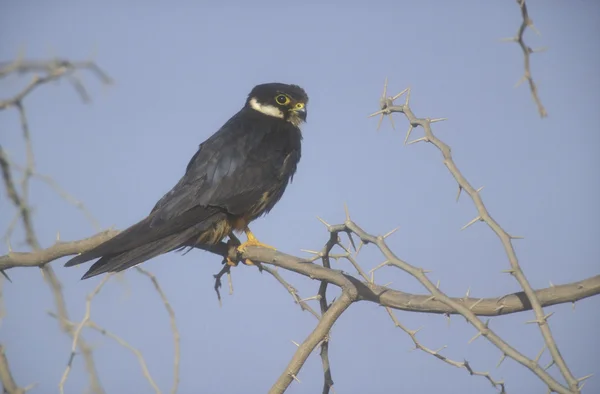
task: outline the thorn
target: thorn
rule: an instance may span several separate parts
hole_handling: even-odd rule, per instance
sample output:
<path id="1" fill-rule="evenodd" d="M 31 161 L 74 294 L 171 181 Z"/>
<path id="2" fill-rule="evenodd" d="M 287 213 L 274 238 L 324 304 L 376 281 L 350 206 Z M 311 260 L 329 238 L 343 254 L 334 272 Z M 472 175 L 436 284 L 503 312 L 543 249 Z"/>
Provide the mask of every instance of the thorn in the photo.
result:
<path id="1" fill-rule="evenodd" d="M 290 374 L 291 377 L 299 383 L 301 383 L 301 381 L 297 378 L 295 374 Z"/>
<path id="2" fill-rule="evenodd" d="M 590 373 L 592 374 L 589 374 L 581 378 L 577 379 L 578 382 L 582 382 L 588 379 L 594 375 L 594 373 Z"/>
<path id="3" fill-rule="evenodd" d="M 456 198 L 456 202 L 458 202 L 463 188 L 462 187 L 459 183 L 458 188 L 458 190 Z"/>
<path id="4" fill-rule="evenodd" d="M 497 307 L 494 309 L 494 313 L 495 312 L 499 311 L 506 307 L 505 305 L 501 305 Z"/>
<path id="5" fill-rule="evenodd" d="M 449 118 L 437 118 L 433 119 L 428 120 L 430 121 L 428 122 L 433 123 L 444 121 L 448 119 Z"/>
<path id="6" fill-rule="evenodd" d="M 510 268 L 512 269 L 509 269 L 501 271 L 502 273 L 506 273 L 509 274 L 514 275 L 515 272 L 514 269 Z"/>
<path id="7" fill-rule="evenodd" d="M 56 241 L 57 243 L 60 242 L 60 233 L 58 230 L 56 236 Z"/>
<path id="8" fill-rule="evenodd" d="M 439 352 L 445 349 L 446 347 L 447 349 L 447 345 L 445 345 L 440 348 L 434 351 L 434 354 L 439 354 Z"/>
<path id="9" fill-rule="evenodd" d="M 536 364 L 538 363 L 542 355 L 543 354 L 547 347 L 545 344 L 543 347 L 537 355 L 534 360 Z"/>
<path id="10" fill-rule="evenodd" d="M 572 302 L 572 309 L 574 312 L 575 308 L 575 302 Z"/>
<path id="11" fill-rule="evenodd" d="M 379 269 L 389 264 L 389 260 L 387 260 L 385 261 L 369 271 L 370 274 Z"/>
<path id="12" fill-rule="evenodd" d="M 469 298 L 470 292 L 470 287 L 469 287 L 466 292 L 465 297 L 465 298 Z"/>
<path id="13" fill-rule="evenodd" d="M 314 300 L 319 300 L 321 299 L 321 295 L 317 295 L 309 297 L 302 299 L 300 299 L 299 302 L 304 302 Z"/>
<path id="14" fill-rule="evenodd" d="M 12 281 L 8 275 L 4 270 L 0 270 L 0 272 L 3 276 L 5 278 L 11 283 L 12 283 Z"/>
<path id="15" fill-rule="evenodd" d="M 409 86 L 406 90 L 407 92 L 405 102 L 405 106 L 408 106 L 409 103 L 411 90 Z"/>
<path id="16" fill-rule="evenodd" d="M 384 287 L 388 287 L 394 282 L 388 282 L 382 285 L 380 286 Z"/>
<path id="17" fill-rule="evenodd" d="M 357 257 L 364 244 L 364 243 L 361 239 L 361 241 L 357 249 L 356 248 L 355 257 Z"/>
<path id="18" fill-rule="evenodd" d="M 451 321 L 451 315 L 448 313 L 445 314 L 447 321 L 448 327 L 450 327 Z"/>
<path id="19" fill-rule="evenodd" d="M 406 88 L 399 93 L 392 97 L 392 101 L 394 101 L 404 94 L 405 92 L 409 91 L 409 88 Z"/>
<path id="20" fill-rule="evenodd" d="M 547 51 L 548 48 L 546 47 L 540 47 L 542 48 L 531 49 L 531 53 L 541 53 Z"/>
<path id="21" fill-rule="evenodd" d="M 426 269 L 420 268 L 420 272 L 423 274 L 434 272 L 432 270 L 428 270 Z"/>
<path id="22" fill-rule="evenodd" d="M 355 243 L 353 239 L 352 234 L 349 230 L 347 233 L 347 234 L 349 238 L 350 242 L 351 245 L 354 251 L 357 252 L 357 249 Z"/>
<path id="23" fill-rule="evenodd" d="M 11 253 L 12 253 L 13 249 L 12 251 L 12 246 L 9 238 L 8 237 L 6 241 L 7 243 L 8 252 Z"/>
<path id="24" fill-rule="evenodd" d="M 414 128 L 412 124 L 410 125 L 408 130 L 404 141 L 404 145 L 407 145 L 407 142 L 410 136 L 413 129 Z"/>
<path id="25" fill-rule="evenodd" d="M 423 303 L 424 304 L 428 303 L 430 301 L 435 300 L 435 296 L 431 295 L 433 296 L 428 297 Z"/>
<path id="26" fill-rule="evenodd" d="M 498 368 L 502 363 L 505 359 L 507 354 L 503 353 L 500 359 L 496 365 L 496 368 Z"/>
<path id="27" fill-rule="evenodd" d="M 346 221 L 350 221 L 350 216 L 348 206 L 346 202 L 344 202 L 344 208 L 346 217 Z"/>
<path id="28" fill-rule="evenodd" d="M 384 100 L 386 97 L 387 93 L 388 77 L 386 76 L 384 83 L 384 87 L 382 97 Z"/>
<path id="29" fill-rule="evenodd" d="M 485 186 L 481 186 L 480 188 L 476 189 L 477 194 L 478 193 L 483 190 Z"/>
<path id="30" fill-rule="evenodd" d="M 399 228 L 400 227 L 397 227 L 387 233 L 383 236 L 383 239 L 385 239 L 396 232 Z"/>
<path id="31" fill-rule="evenodd" d="M 524 74 L 519 81 L 515 84 L 514 88 L 516 88 L 520 86 L 523 82 L 527 80 L 527 78 Z"/>
<path id="32" fill-rule="evenodd" d="M 549 280 L 549 283 L 550 287 L 555 287 L 555 285 L 553 284 L 551 280 Z"/>
<path id="33" fill-rule="evenodd" d="M 292 343 L 298 347 L 300 347 L 300 345 L 296 342 L 292 340 L 291 341 Z"/>
<path id="34" fill-rule="evenodd" d="M 417 143 L 422 141 L 429 142 L 429 138 L 426 136 L 407 142 L 406 145 L 409 145 Z"/>
<path id="35" fill-rule="evenodd" d="M 545 367 L 544 366 L 544 370 L 547 370 L 555 364 L 554 360 L 551 360 L 549 364 Z"/>
<path id="36" fill-rule="evenodd" d="M 521 236 L 517 236 L 509 235 L 509 238 L 512 239 L 523 239 L 525 238 Z"/>
<path id="37" fill-rule="evenodd" d="M 415 330 L 409 331 L 409 333 L 413 336 L 414 336 L 419 332 L 421 331 L 423 327 L 420 327 Z"/>
<path id="38" fill-rule="evenodd" d="M 392 113 L 391 112 L 387 114 L 389 115 L 388 116 L 390 120 L 391 125 L 393 130 L 395 130 L 395 126 Z"/>
<path id="39" fill-rule="evenodd" d="M 385 110 L 379 110 L 367 116 L 370 117 L 368 118 L 381 114 L 383 114 L 387 111 Z"/>
<path id="40" fill-rule="evenodd" d="M 439 289 L 440 283 L 440 281 L 439 278 L 436 284 L 436 288 Z"/>
<path id="41" fill-rule="evenodd" d="M 321 255 L 321 252 L 316 251 L 312 250 L 304 249 L 299 249 L 303 252 L 304 252 L 316 255 Z"/>
<path id="42" fill-rule="evenodd" d="M 384 117 L 384 113 L 382 113 L 380 118 L 379 119 L 377 126 L 376 131 L 379 131 Z"/>
<path id="43" fill-rule="evenodd" d="M 481 216 L 478 216 L 472 220 L 460 229 L 462 230 L 460 231 L 464 230 L 476 222 L 482 220 Z"/>
<path id="44" fill-rule="evenodd" d="M 527 22 L 527 26 L 534 31 L 536 35 L 541 36 L 541 34 L 538 29 L 534 26 L 533 22 L 530 18 Z"/>
<path id="45" fill-rule="evenodd" d="M 475 336 L 472 337 L 468 342 L 468 344 L 470 344 L 480 336 L 483 334 L 480 331 L 476 333 Z"/>
<path id="46" fill-rule="evenodd" d="M 501 38 L 500 41 L 503 42 L 517 42 L 518 40 L 518 38 L 516 37 L 508 37 L 504 38 Z"/>
<path id="47" fill-rule="evenodd" d="M 469 310 L 473 310 L 473 308 L 483 301 L 483 298 L 481 298 L 472 305 L 471 306 L 469 309 Z"/>
<path id="48" fill-rule="evenodd" d="M 370 274 L 370 281 L 373 285 L 374 283 L 374 271 L 371 271 Z"/>
<path id="49" fill-rule="evenodd" d="M 326 221 L 319 217 L 316 218 L 320 221 L 322 222 L 320 223 L 323 223 L 329 230 L 330 226 Z"/>

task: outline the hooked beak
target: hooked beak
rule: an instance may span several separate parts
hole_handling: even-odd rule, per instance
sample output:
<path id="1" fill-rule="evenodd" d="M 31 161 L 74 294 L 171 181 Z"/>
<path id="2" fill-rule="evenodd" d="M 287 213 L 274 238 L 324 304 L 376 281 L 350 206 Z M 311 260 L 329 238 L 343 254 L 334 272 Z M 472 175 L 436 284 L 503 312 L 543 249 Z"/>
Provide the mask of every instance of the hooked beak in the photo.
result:
<path id="1" fill-rule="evenodd" d="M 306 109 L 306 107 L 301 107 L 303 108 L 295 108 L 290 110 L 303 121 L 306 121 L 307 114 Z"/>

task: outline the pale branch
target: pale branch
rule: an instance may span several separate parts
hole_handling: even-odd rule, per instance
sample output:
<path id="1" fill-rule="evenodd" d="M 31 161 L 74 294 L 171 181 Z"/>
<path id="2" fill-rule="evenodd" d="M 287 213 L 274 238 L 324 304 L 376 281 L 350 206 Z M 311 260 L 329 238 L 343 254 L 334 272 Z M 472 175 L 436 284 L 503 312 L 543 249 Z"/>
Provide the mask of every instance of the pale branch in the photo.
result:
<path id="1" fill-rule="evenodd" d="M 149 278 L 154 286 L 162 301 L 169 316 L 174 345 L 174 367 L 173 384 L 171 390 L 171 394 L 175 394 L 177 392 L 180 378 L 180 360 L 181 356 L 180 343 L 180 334 L 176 322 L 174 310 L 171 305 L 161 287 L 155 275 L 148 271 L 140 267 L 134 267 L 141 274 Z"/>
<path id="2" fill-rule="evenodd" d="M 86 298 L 86 307 L 84 316 L 81 322 L 75 326 L 69 325 L 69 320 L 62 320 L 59 314 L 59 320 L 65 327 L 69 327 L 71 331 L 74 332 L 70 355 L 65 369 L 59 383 L 59 390 L 60 394 L 64 394 L 64 386 L 71 370 L 73 361 L 76 355 L 76 351 L 83 327 L 91 320 L 91 303 L 93 299 L 100 291 L 104 285 L 111 277 L 114 273 L 110 273 L 105 275 L 95 288 Z M 73 327 L 75 327 L 74 331 L 73 331 Z"/>
<path id="3" fill-rule="evenodd" d="M 403 292 L 352 277 L 356 282 L 361 300 L 369 301 L 398 310 L 426 313 L 445 314 L 457 314 L 457 312 L 438 300 L 430 300 L 425 303 L 431 295 L 422 295 Z M 45 249 L 32 252 L 11 252 L 0 257 L 0 269 L 7 269 L 17 267 L 34 267 L 43 266 L 60 258 L 86 252 L 116 235 L 119 231 L 111 230 L 103 232 L 82 240 L 70 242 L 59 242 Z M 322 281 L 341 287 L 349 276 L 342 271 L 325 268 L 306 259 L 258 247 L 249 247 L 241 257 L 277 266 L 315 280 Z M 472 297 L 459 297 L 451 298 L 455 303 L 460 303 L 479 316 L 498 316 L 530 310 L 531 306 L 524 292 L 517 292 L 495 297 L 482 298 Z M 536 295 L 542 306 L 549 306 L 574 302 L 600 294 L 600 274 L 580 281 L 536 290 Z M 200 248 L 221 256 L 227 256 L 229 252 L 228 245 L 223 242 L 213 247 L 202 247 Z"/>
<path id="4" fill-rule="evenodd" d="M 100 326 L 92 320 L 88 320 L 84 323 L 86 328 L 90 328 L 113 340 L 123 347 L 132 352 L 137 358 L 141 368 L 143 376 L 147 379 L 149 383 L 157 394 L 160 394 L 161 392 L 158 386 L 155 382 L 150 373 L 145 359 L 140 351 L 122 338 Z M 68 324 L 73 328 L 77 327 L 77 324 L 69 321 Z M 58 319 L 57 315 L 51 312 L 48 314 L 54 318 Z"/>
<path id="5" fill-rule="evenodd" d="M 88 69 L 97 75 L 103 83 L 111 83 L 110 79 L 94 62 L 72 62 L 60 59 L 55 59 L 48 61 L 30 61 L 19 59 L 13 62 L 3 62 L 0 71 L 0 78 L 13 73 L 20 74 L 30 72 L 38 72 L 45 75 L 35 75 L 31 81 L 19 92 L 10 99 L 0 99 L 0 111 L 10 108 L 14 108 L 18 111 L 26 152 L 26 165 L 19 183 L 20 191 L 17 190 L 16 183 L 12 178 L 10 164 L 4 151 L 0 146 L 0 165 L 2 172 L 3 182 L 10 200 L 16 208 L 18 216 L 21 220 L 25 233 L 26 241 L 33 251 L 39 251 L 41 248 L 34 230 L 31 215 L 31 208 L 29 204 L 29 182 L 35 171 L 35 164 L 31 134 L 23 100 L 38 87 L 44 84 L 64 77 L 69 79 L 84 101 L 88 101 L 89 97 L 82 83 L 75 73 L 80 69 Z M 52 267 L 47 264 L 40 267 L 44 279 L 51 289 L 62 330 L 75 339 L 74 332 L 62 321 L 68 321 L 67 310 L 61 284 Z M 104 393 L 97 374 L 91 348 L 87 344 L 81 336 L 76 339 L 81 352 L 90 378 L 90 384 L 92 392 L 98 394 Z M 10 233 L 16 224 L 14 220 L 9 227 L 7 237 L 10 237 Z"/>
<path id="6" fill-rule="evenodd" d="M 506 394 L 504 381 L 498 381 L 492 378 L 489 372 L 482 372 L 474 371 L 466 360 L 462 362 L 453 360 L 439 353 L 447 346 L 443 346 L 441 349 L 435 350 L 431 349 L 421 344 L 416 337 L 417 332 L 421 329 L 411 330 L 402 325 L 388 306 L 386 309 L 395 326 L 399 328 L 407 334 L 408 334 L 416 348 L 439 359 L 448 364 L 458 368 L 463 368 L 472 375 L 481 376 L 485 377 L 493 386 L 495 388 L 500 389 L 500 394 Z"/>
<path id="7" fill-rule="evenodd" d="M 342 289 L 342 294 L 329 308 L 322 316 L 314 330 L 298 348 L 285 370 L 271 388 L 268 394 L 281 394 L 285 392 L 293 380 L 298 380 L 297 375 L 307 359 L 313 351 L 315 347 L 324 341 L 329 334 L 333 325 L 342 314 L 352 303 L 358 300 L 358 294 L 355 288 L 349 280 L 346 280 L 346 284 Z"/>
<path id="8" fill-rule="evenodd" d="M 527 360 L 514 353 L 519 358 L 515 360 L 528 367 L 554 390 L 560 388 L 561 392 L 579 393 L 578 382 L 572 374 L 559 351 L 549 326 L 541 304 L 520 266 L 512 241 L 515 237 L 508 234 L 492 217 L 484 204 L 480 194 L 480 189 L 476 189 L 471 185 L 458 168 L 452 156 L 450 147 L 434 135 L 431 128 L 431 124 L 445 119 L 418 118 L 412 111 L 409 105 L 410 95 L 409 87 L 394 97 L 386 97 L 387 83 L 386 79 L 383 96 L 380 100 L 380 110 L 369 116 L 381 115 L 381 117 L 395 113 L 403 113 L 409 122 L 410 126 L 406 139 L 407 141 L 411 131 L 417 126 L 422 126 L 425 136 L 407 143 L 409 144 L 422 141 L 432 143 L 442 154 L 444 164 L 457 182 L 460 190 L 464 190 L 470 197 L 478 212 L 478 216 L 466 225 L 463 229 L 478 221 L 485 222 L 497 235 L 503 246 L 511 267 L 508 272 L 515 278 L 525 293 L 534 312 L 539 329 L 553 359 L 567 383 L 569 388 L 567 391 L 544 371 L 539 371 L 537 365 L 534 369 L 527 365 Z M 422 272 L 398 259 L 394 265 L 410 273 L 423 284 L 435 295 L 437 291 L 429 288 L 429 281 Z M 401 105 L 394 105 L 394 101 L 406 92 L 405 103 Z M 473 315 L 472 323 L 477 326 L 483 324 Z M 497 347 L 501 344 L 500 339 L 492 341 Z M 394 254 L 390 250 L 383 251 L 386 256 Z M 485 335 L 491 340 L 495 335 Z M 467 308 L 464 312 L 473 313 Z"/>
<path id="9" fill-rule="evenodd" d="M 74 62 L 64 59 L 57 58 L 49 60 L 30 60 L 18 59 L 12 62 L 3 62 L 0 71 L 0 78 L 4 77 L 12 73 L 20 74 L 29 73 L 40 73 L 45 75 L 41 76 L 36 74 L 26 86 L 12 98 L 0 100 L 0 110 L 15 106 L 21 105 L 24 98 L 38 87 L 49 82 L 65 77 L 71 82 L 83 101 L 88 102 L 90 98 L 83 84 L 76 73 L 79 70 L 88 70 L 98 78 L 103 84 L 108 85 L 114 82 L 94 61 L 82 61 Z"/>
<path id="10" fill-rule="evenodd" d="M 295 303 L 299 305 L 302 311 L 307 311 L 311 313 L 315 318 L 320 319 L 319 313 L 314 310 L 307 302 L 300 297 L 297 290 L 278 273 L 276 269 L 271 268 L 267 266 L 263 266 L 262 270 L 268 273 L 274 277 L 290 294 L 294 300 Z"/>
<path id="11" fill-rule="evenodd" d="M 504 41 L 512 41 L 517 43 L 522 50 L 524 57 L 524 74 L 517 84 L 517 86 L 526 80 L 528 82 L 531 94 L 539 113 L 542 118 L 547 117 L 548 114 L 539 97 L 537 87 L 533 79 L 531 71 L 530 58 L 532 53 L 539 52 L 543 49 L 537 51 L 528 46 L 524 41 L 524 33 L 528 27 L 535 31 L 539 36 L 539 32 L 535 28 L 532 19 L 530 18 L 525 0 L 515 0 L 521 9 L 522 22 L 517 32 L 516 36 Z"/>
<path id="12" fill-rule="evenodd" d="M 5 354 L 5 349 L 4 345 L 0 344 L 0 381 L 2 384 L 4 394 L 24 394 L 36 386 L 35 382 L 31 384 L 26 387 L 22 388 L 17 385 L 11 373 L 8 360 Z"/>

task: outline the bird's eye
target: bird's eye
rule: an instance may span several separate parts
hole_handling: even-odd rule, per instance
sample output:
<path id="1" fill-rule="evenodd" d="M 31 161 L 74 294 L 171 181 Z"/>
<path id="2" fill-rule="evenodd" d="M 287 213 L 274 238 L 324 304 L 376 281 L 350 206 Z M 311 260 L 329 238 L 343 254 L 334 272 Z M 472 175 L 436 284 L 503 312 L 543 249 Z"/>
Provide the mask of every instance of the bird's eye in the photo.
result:
<path id="1" fill-rule="evenodd" d="M 304 108 L 304 103 L 298 103 L 295 105 L 296 109 L 300 109 Z"/>
<path id="2" fill-rule="evenodd" d="M 285 95 L 282 94 L 275 97 L 276 102 L 281 105 L 285 105 L 289 103 L 290 101 L 290 99 Z"/>

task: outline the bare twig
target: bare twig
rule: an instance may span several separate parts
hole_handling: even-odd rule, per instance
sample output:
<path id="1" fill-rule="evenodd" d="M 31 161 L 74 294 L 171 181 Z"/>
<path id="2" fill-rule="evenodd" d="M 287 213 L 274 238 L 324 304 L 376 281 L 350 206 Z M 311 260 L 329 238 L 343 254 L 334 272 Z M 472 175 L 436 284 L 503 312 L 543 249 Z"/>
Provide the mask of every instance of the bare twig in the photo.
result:
<path id="1" fill-rule="evenodd" d="M 175 394 L 178 388 L 180 377 L 180 335 L 177 327 L 174 310 L 171 305 L 161 287 L 155 275 L 140 267 L 135 267 L 138 272 L 149 278 L 152 282 L 162 301 L 169 316 L 174 345 L 174 367 L 173 384 L 171 390 L 171 394 Z"/>
<path id="2" fill-rule="evenodd" d="M 64 386 L 70 372 L 74 358 L 75 358 L 78 341 L 80 337 L 82 329 L 91 319 L 91 303 L 94 297 L 98 294 L 105 283 L 109 280 L 113 273 L 109 273 L 103 277 L 96 287 L 86 298 L 86 308 L 84 316 L 81 322 L 76 327 L 73 333 L 73 338 L 70 356 L 67 365 L 59 383 L 59 390 L 61 394 L 64 394 Z M 69 327 L 72 331 L 72 326 L 68 325 L 68 321 L 61 321 L 62 325 Z"/>
<path id="3" fill-rule="evenodd" d="M 542 118 L 547 117 L 547 112 L 541 101 L 538 94 L 537 87 L 533 79 L 531 71 L 530 58 L 531 54 L 533 53 L 542 51 L 544 49 L 537 50 L 537 51 L 528 46 L 524 41 L 524 33 L 528 27 L 534 30 L 539 36 L 539 33 L 535 27 L 531 18 L 530 18 L 525 0 L 516 0 L 516 1 L 520 8 L 522 17 L 522 22 L 515 37 L 509 39 L 509 41 L 515 41 L 520 47 L 524 55 L 524 74 L 517 84 L 517 86 L 526 80 L 528 82 L 532 97 L 537 107 L 539 113 Z"/>
<path id="4" fill-rule="evenodd" d="M 112 83 L 110 79 L 94 62 L 72 62 L 60 59 L 55 59 L 48 61 L 28 61 L 19 59 L 15 61 L 3 63 L 0 69 L 0 79 L 11 73 L 39 72 L 44 74 L 43 76 L 35 75 L 31 81 L 21 91 L 11 98 L 0 100 L 0 110 L 11 108 L 16 108 L 19 113 L 22 133 L 26 148 L 26 165 L 23 169 L 20 183 L 20 193 L 17 189 L 16 183 L 12 178 L 10 165 L 6 154 L 0 146 L 0 163 L 4 184 L 9 197 L 16 209 L 24 228 L 27 244 L 35 251 L 39 251 L 41 247 L 36 236 L 31 217 L 31 209 L 29 205 L 29 181 L 35 172 L 35 164 L 31 134 L 23 101 L 36 88 L 51 81 L 57 80 L 62 77 L 72 77 L 71 81 L 84 101 L 90 100 L 82 84 L 73 74 L 77 69 L 88 69 L 98 76 L 103 83 Z M 40 266 L 43 277 L 50 287 L 54 298 L 62 330 L 76 340 L 83 356 L 90 379 L 92 392 L 100 394 L 104 392 L 100 384 L 92 355 L 92 351 L 81 336 L 75 337 L 73 331 L 62 321 L 68 321 L 67 310 L 61 285 L 53 269 L 48 265 Z M 15 225 L 10 225 L 7 233 L 8 237 Z"/>
<path id="5" fill-rule="evenodd" d="M 331 306 L 325 314 L 323 314 L 316 327 L 313 331 L 298 348 L 285 370 L 271 388 L 268 394 L 280 394 L 285 392 L 293 380 L 297 380 L 297 375 L 305 362 L 316 346 L 324 340 L 329 333 L 333 325 L 341 315 L 352 303 L 358 299 L 358 295 L 353 287 L 349 286 L 343 290 L 341 295 Z"/>
<path id="6" fill-rule="evenodd" d="M 3 393 L 8 394 L 24 394 L 36 386 L 35 382 L 31 384 L 26 387 L 22 388 L 17 385 L 11 373 L 9 365 L 8 360 L 5 354 L 5 350 L 4 346 L 0 343 L 0 381 L 3 387 Z"/>
<path id="7" fill-rule="evenodd" d="M 136 357 L 142 369 L 142 373 L 157 394 L 160 394 L 161 392 L 158 386 L 152 377 L 149 371 L 146 361 L 141 352 L 126 341 L 122 338 L 111 332 L 99 326 L 98 324 L 91 320 L 87 320 L 85 323 L 85 327 L 93 329 L 105 336 L 112 339 L 118 343 L 118 344 L 132 352 Z M 69 326 L 76 327 L 78 325 L 72 322 L 68 322 Z M 57 314 L 52 313 L 48 313 L 54 318 L 58 318 Z"/>
<path id="8" fill-rule="evenodd" d="M 461 362 L 450 359 L 439 352 L 445 348 L 445 346 L 438 350 L 434 350 L 426 347 L 419 342 L 416 335 L 419 330 L 411 330 L 402 325 L 395 316 L 392 310 L 388 307 L 385 309 L 396 326 L 409 335 L 415 346 L 415 349 L 418 349 L 437 358 L 450 365 L 467 370 L 471 375 L 482 376 L 486 378 L 495 388 L 500 389 L 500 394 L 506 394 L 504 381 L 497 381 L 492 378 L 489 372 L 480 372 L 472 370 L 469 364 L 466 360 Z"/>

